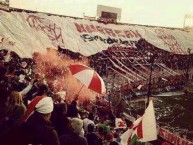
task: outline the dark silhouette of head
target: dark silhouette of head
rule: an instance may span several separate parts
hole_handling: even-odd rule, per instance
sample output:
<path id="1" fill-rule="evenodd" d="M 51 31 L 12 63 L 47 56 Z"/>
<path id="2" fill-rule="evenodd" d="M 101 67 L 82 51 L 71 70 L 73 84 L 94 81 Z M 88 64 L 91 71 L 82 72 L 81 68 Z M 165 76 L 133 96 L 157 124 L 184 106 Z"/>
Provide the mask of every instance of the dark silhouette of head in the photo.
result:
<path id="1" fill-rule="evenodd" d="M 91 111 L 88 115 L 88 119 L 90 120 L 94 120 L 94 116 L 92 112 Z"/>
<path id="2" fill-rule="evenodd" d="M 88 125 L 88 132 L 90 133 L 94 132 L 94 127 L 95 129 L 94 123 L 93 125 L 92 123 Z"/>
<path id="3" fill-rule="evenodd" d="M 45 94 L 47 94 L 48 90 L 48 89 L 47 85 L 44 84 L 40 86 L 38 91 L 37 96 L 41 96 Z"/>

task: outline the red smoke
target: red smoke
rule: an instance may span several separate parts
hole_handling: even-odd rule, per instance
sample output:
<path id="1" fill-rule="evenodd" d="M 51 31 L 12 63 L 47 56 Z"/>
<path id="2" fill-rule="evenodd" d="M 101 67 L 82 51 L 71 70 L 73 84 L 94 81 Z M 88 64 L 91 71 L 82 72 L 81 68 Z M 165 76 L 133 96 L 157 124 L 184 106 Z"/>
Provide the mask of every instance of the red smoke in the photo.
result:
<path id="1" fill-rule="evenodd" d="M 83 58 L 83 60 L 81 61 L 75 61 L 65 55 L 59 55 L 57 51 L 57 50 L 52 49 L 48 49 L 48 51 L 46 54 L 42 54 L 36 53 L 33 57 L 36 63 L 34 70 L 36 74 L 43 78 L 47 81 L 48 85 L 54 89 L 54 92 L 65 91 L 67 92 L 66 100 L 71 101 L 74 97 L 79 91 L 82 86 L 82 82 L 81 84 L 76 78 L 72 76 L 67 66 L 71 64 L 78 64 L 76 63 L 88 65 L 88 61 L 87 58 Z M 88 99 L 94 99 L 96 95 L 97 94 L 93 92 L 84 86 L 80 93 L 79 94 L 79 102 L 82 102 Z"/>

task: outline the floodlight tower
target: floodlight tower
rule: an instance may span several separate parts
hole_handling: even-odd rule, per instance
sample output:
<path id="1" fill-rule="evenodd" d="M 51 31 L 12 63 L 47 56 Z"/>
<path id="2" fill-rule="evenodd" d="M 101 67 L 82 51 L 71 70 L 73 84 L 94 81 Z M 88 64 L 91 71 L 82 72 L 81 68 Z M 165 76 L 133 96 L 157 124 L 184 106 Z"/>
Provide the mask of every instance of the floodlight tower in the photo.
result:
<path id="1" fill-rule="evenodd" d="M 193 28 L 193 14 L 186 14 L 184 18 L 184 23 L 183 27 L 184 29 L 188 29 L 189 30 Z"/>

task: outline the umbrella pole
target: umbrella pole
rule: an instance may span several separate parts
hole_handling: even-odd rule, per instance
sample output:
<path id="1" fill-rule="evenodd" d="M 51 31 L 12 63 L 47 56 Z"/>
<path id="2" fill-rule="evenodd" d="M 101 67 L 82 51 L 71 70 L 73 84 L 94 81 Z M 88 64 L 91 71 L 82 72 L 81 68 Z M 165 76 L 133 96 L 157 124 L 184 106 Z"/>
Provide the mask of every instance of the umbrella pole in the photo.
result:
<path id="1" fill-rule="evenodd" d="M 84 86 L 83 84 L 79 91 L 77 95 L 79 95 L 79 94 Z"/>

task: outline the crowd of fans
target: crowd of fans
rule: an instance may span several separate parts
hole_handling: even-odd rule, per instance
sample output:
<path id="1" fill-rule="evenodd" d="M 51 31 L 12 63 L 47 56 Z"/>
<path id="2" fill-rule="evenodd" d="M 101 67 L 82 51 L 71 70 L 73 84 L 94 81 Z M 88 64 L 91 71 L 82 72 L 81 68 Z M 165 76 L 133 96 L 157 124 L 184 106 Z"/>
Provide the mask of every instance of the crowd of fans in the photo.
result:
<path id="1" fill-rule="evenodd" d="M 27 106 L 27 111 L 23 102 L 21 93 L 15 91 L 10 94 L 7 94 L 7 102 L 4 102 L 3 110 L 1 110 L 0 135 L 0 144 L 5 145 L 26 145 L 30 144 L 55 145 L 94 145 L 106 145 L 104 144 L 113 145 L 111 144 L 117 145 L 120 140 L 118 135 L 119 131 L 112 130 L 110 129 L 115 127 L 114 121 L 115 117 L 111 114 L 106 116 L 105 120 L 98 119 L 98 114 L 95 108 L 93 107 L 92 111 L 88 113 L 80 110 L 77 104 L 77 97 L 69 105 L 63 100 L 59 97 L 49 97 L 47 93 L 48 89 L 44 88 L 44 91 L 33 99 Z"/>
<path id="2" fill-rule="evenodd" d="M 172 90 L 177 90 L 182 88 L 185 84 L 185 76 L 183 75 L 177 75 L 175 76 L 169 76 L 164 78 L 164 79 L 160 77 L 155 79 L 152 79 L 151 89 L 155 94 L 158 93 L 169 91 L 171 87 L 175 87 L 171 89 Z M 133 92 L 137 92 L 141 91 L 143 92 L 147 92 L 149 86 L 148 85 L 149 82 L 146 81 L 144 84 L 144 81 L 137 81 L 128 85 L 127 83 L 126 83 L 121 86 L 121 90 L 124 92 L 125 91 Z"/>
<path id="3" fill-rule="evenodd" d="M 93 104 L 92 108 L 89 113 L 85 109 L 86 103 L 79 106 L 78 101 L 78 96 L 75 96 L 73 101 L 68 104 L 63 96 L 60 93 L 54 92 L 47 86 L 44 80 L 40 78 L 40 76 L 34 74 L 33 69 L 35 62 L 31 59 L 23 59 L 13 52 L 5 50 L 1 50 L 0 53 L 0 94 L 0 144 L 3 145 L 26 145 L 31 144 L 36 145 L 40 144 L 45 145 L 112 145 L 118 145 L 120 141 L 120 134 L 125 130 L 121 129 L 115 130 L 115 116 L 112 112 L 108 113 L 100 110 L 105 110 L 105 108 L 97 107 L 97 102 Z"/>
<path id="4" fill-rule="evenodd" d="M 141 49 L 143 49 L 147 51 L 147 52 L 151 52 L 157 55 L 156 58 L 158 61 L 163 63 L 170 68 L 175 70 L 177 69 L 182 70 L 187 68 L 187 65 L 189 62 L 190 66 L 193 66 L 193 64 L 191 60 L 193 59 L 193 55 L 191 54 L 187 54 L 190 52 L 183 52 L 186 54 L 178 54 L 171 52 L 166 51 L 162 49 L 158 48 L 153 45 L 149 43 L 144 39 L 140 39 L 137 44 L 136 46 Z M 186 56 L 189 55 L 188 57 Z"/>
<path id="5" fill-rule="evenodd" d="M 106 103 L 98 98 L 96 100 L 89 108 L 87 103 L 82 104 L 78 104 L 78 96 L 75 96 L 73 101 L 67 103 L 64 96 L 57 92 L 53 92 L 52 88 L 48 87 L 43 78 L 34 73 L 34 66 L 36 63 L 33 59 L 21 58 L 14 52 L 6 50 L 1 50 L 0 53 L 0 109 L 0 145 L 26 145 L 31 144 L 38 145 L 38 144 L 47 145 L 118 145 L 120 141 L 120 136 L 124 129 L 115 129 L 115 118 L 121 118 L 119 114 L 114 114 Z M 176 68 L 184 69 L 187 62 L 182 55 L 176 55 L 157 49 L 143 40 L 141 40 L 136 44 L 137 49 L 133 50 L 133 48 L 122 48 L 121 50 L 117 47 L 106 50 L 90 57 L 90 65 L 102 76 L 108 76 L 108 71 L 117 72 L 131 79 L 130 84 L 125 84 L 121 86 L 127 91 L 132 91 L 142 84 L 144 85 L 139 88 L 144 91 L 147 91 L 148 87 L 144 82 L 148 79 L 149 76 L 151 60 L 147 56 L 148 53 L 156 52 L 155 65 L 152 82 L 152 89 L 157 89 L 169 86 L 183 85 L 185 80 L 183 75 L 179 75 L 173 71 L 174 67 L 171 65 L 176 64 Z M 66 55 L 75 61 L 79 61 L 83 59 L 83 56 L 78 53 L 75 53 L 68 50 L 59 48 L 60 55 Z M 159 72 L 161 68 L 166 72 L 161 75 Z M 170 75 L 165 75 L 169 72 L 170 70 Z M 166 66 L 160 65 L 156 64 L 164 64 Z M 102 101 L 102 107 L 99 107 Z M 190 55 L 189 60 L 193 57 Z"/>

